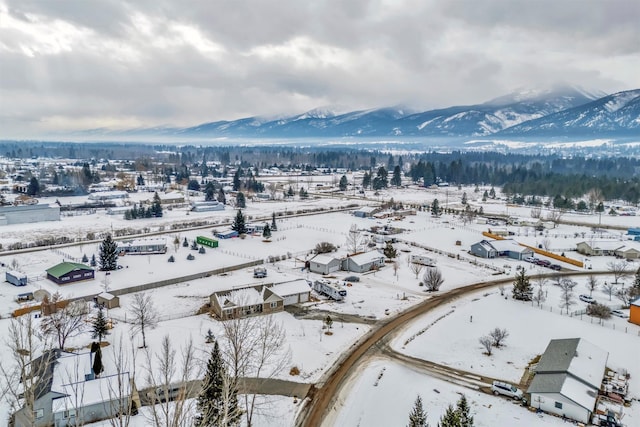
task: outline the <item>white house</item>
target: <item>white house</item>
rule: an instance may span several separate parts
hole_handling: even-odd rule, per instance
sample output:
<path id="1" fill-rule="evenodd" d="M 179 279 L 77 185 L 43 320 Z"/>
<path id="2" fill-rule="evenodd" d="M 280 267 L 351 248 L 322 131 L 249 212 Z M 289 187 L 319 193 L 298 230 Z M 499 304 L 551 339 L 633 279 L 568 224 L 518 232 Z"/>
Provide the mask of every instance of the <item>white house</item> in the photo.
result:
<path id="1" fill-rule="evenodd" d="M 531 406 L 538 408 L 546 412 L 562 416 L 587 424 L 590 420 L 596 404 L 598 393 L 603 379 L 608 358 L 608 352 L 581 338 L 551 340 L 537 366 L 535 375 L 527 391 L 531 396 Z"/>
<path id="2" fill-rule="evenodd" d="M 293 281 L 276 284 L 269 288 L 273 293 L 281 298 L 284 302 L 284 306 L 286 306 L 310 301 L 311 287 L 305 279 L 292 280 Z"/>
<path id="3" fill-rule="evenodd" d="M 364 273 L 374 269 L 383 267 L 385 258 L 383 255 L 376 251 L 371 251 L 362 253 L 344 258 L 342 261 L 342 270 L 359 273 Z"/>

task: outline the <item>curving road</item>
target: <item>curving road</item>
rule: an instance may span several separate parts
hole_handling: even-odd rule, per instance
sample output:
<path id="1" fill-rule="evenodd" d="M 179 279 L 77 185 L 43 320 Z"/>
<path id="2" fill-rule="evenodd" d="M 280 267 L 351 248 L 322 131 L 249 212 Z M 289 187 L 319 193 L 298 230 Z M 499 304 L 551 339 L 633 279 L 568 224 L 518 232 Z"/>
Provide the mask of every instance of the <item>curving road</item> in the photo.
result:
<path id="1" fill-rule="evenodd" d="M 452 290 L 430 298 L 392 318 L 387 320 L 371 331 L 357 342 L 353 344 L 349 351 L 342 356 L 325 376 L 324 383 L 320 383 L 310 389 L 307 395 L 307 403 L 297 417 L 296 426 L 313 427 L 321 426 L 324 419 L 333 406 L 338 393 L 346 381 L 362 362 L 365 356 L 373 355 L 378 351 L 384 351 L 388 337 L 417 317 L 453 300 L 476 291 L 504 284 L 511 284 L 514 280 L 513 276 L 490 281 L 477 283 Z M 553 276 L 558 274 L 564 276 L 612 275 L 610 271 L 573 271 L 529 276 L 532 280 L 541 276 Z M 484 378 L 470 373 L 464 373 L 482 379 Z M 404 358 L 405 362 L 411 362 L 410 358 Z M 432 366 L 432 373 L 437 369 Z M 430 362 L 425 362 L 426 367 Z"/>

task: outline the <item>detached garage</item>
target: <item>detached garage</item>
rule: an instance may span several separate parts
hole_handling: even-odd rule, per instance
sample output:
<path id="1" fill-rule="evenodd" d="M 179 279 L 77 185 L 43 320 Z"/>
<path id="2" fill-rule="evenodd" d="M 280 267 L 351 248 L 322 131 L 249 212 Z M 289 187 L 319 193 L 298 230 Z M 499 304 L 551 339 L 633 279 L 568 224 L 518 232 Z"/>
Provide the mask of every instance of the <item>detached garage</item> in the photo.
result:
<path id="1" fill-rule="evenodd" d="M 312 258 L 309 262 L 309 270 L 312 272 L 321 274 L 325 275 L 340 270 L 341 261 L 338 259 L 328 254 L 319 254 Z"/>

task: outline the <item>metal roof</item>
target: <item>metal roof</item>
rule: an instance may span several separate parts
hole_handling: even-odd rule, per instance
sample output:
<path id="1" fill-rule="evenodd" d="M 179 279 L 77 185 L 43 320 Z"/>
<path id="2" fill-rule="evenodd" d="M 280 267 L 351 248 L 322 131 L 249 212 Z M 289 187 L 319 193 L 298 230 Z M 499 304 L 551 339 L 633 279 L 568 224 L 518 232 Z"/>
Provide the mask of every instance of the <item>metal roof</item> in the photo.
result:
<path id="1" fill-rule="evenodd" d="M 93 268 L 84 264 L 79 263 L 67 262 L 63 262 L 56 265 L 46 270 L 47 273 L 52 276 L 58 278 L 70 272 L 77 270 L 88 270 L 93 271 Z"/>

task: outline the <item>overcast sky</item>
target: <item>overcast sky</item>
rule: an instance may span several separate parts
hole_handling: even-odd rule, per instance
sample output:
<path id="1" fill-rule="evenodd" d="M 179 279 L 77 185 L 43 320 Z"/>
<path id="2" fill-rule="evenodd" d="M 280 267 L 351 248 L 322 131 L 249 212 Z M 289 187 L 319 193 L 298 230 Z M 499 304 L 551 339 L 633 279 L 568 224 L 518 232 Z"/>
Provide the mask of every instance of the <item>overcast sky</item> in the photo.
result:
<path id="1" fill-rule="evenodd" d="M 404 104 L 423 109 L 482 102 L 521 88 L 545 88 L 559 81 L 608 92 L 640 88 L 640 1 L 452 0 L 335 0 L 208 0 L 197 1 L 171 0 L 76 0 L 0 0 L 0 137 L 31 137 L 54 131 L 104 127 L 117 128 L 164 125 L 193 125 L 208 121 L 260 115 L 269 116 L 302 112 L 316 107 L 339 106 L 342 111 Z"/>

